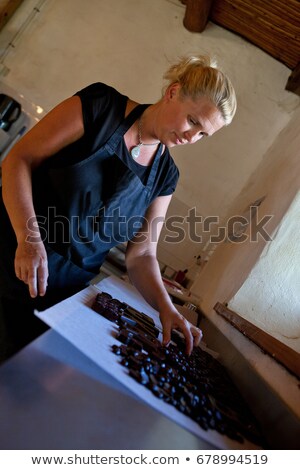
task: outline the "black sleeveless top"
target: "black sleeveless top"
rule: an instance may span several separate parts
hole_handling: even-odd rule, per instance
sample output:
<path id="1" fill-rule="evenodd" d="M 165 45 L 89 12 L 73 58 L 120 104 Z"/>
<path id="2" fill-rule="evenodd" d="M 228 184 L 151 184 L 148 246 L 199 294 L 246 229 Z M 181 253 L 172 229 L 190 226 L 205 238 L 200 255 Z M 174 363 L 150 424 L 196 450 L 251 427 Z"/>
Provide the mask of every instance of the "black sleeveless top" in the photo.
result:
<path id="1" fill-rule="evenodd" d="M 167 149 L 162 154 L 163 146 L 159 145 L 153 163 L 148 167 L 139 166 L 130 156 L 124 142 L 123 136 L 148 105 L 139 105 L 124 119 L 127 98 L 108 86 L 101 84 L 94 84 L 78 92 L 82 103 L 85 132 L 83 137 L 48 159 L 33 172 L 33 200 L 42 238 L 47 249 L 49 273 L 47 296 L 51 302 L 51 293 L 65 292 L 69 289 L 81 289 L 96 275 L 109 250 L 114 246 L 131 239 L 138 231 L 143 222 L 145 213 L 152 201 L 158 196 L 170 194 L 174 191 L 178 178 L 178 170 Z M 13 268 L 16 240 L 2 201 L 0 213 L 1 231 L 4 237 L 0 242 L 3 255 L 2 261 L 5 274 L 6 289 L 13 289 L 13 285 L 18 284 L 21 291 L 28 295 L 27 287 L 15 277 Z"/>
<path id="2" fill-rule="evenodd" d="M 106 142 L 124 119 L 126 106 L 128 97 L 120 93 L 113 88 L 105 84 L 99 82 L 90 85 L 74 94 L 80 97 L 82 105 L 83 120 L 85 133 L 82 138 L 61 151 L 49 160 L 51 167 L 55 167 L 67 166 L 87 158 Z M 156 176 L 157 196 L 170 195 L 175 191 L 179 176 L 179 171 L 167 148 L 166 148 L 160 160 Z M 127 149 L 124 140 L 121 140 L 120 147 L 124 161 L 129 168 L 140 178 L 142 182 L 146 181 L 151 167 L 140 164 L 132 158 Z"/>

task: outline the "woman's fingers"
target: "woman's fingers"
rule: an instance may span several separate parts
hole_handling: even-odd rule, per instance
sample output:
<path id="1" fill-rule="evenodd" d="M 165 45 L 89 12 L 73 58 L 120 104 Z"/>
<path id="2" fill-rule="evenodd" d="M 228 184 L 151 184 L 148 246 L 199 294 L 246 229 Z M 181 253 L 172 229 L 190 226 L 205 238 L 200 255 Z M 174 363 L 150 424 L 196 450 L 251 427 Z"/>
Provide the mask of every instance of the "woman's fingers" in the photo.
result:
<path id="1" fill-rule="evenodd" d="M 163 331 L 163 345 L 167 346 L 171 339 L 171 333 L 172 329 L 176 329 L 180 330 L 183 334 L 185 339 L 186 345 L 186 354 L 190 355 L 194 347 L 198 346 L 203 336 L 201 329 L 198 328 L 192 325 L 181 315 L 177 312 L 174 316 L 174 313 L 167 315 L 163 315 L 162 321 Z"/>
<path id="2" fill-rule="evenodd" d="M 29 273 L 28 276 L 27 285 L 28 283 L 29 292 L 31 297 L 34 298 L 37 296 L 37 270 L 34 266 L 33 268 L 31 268 Z"/>
<path id="3" fill-rule="evenodd" d="M 34 298 L 38 295 L 44 296 L 47 288 L 48 272 L 48 265 L 46 252 L 43 244 L 23 243 L 18 246 L 15 259 L 15 269 L 16 277 L 28 285 L 29 292 L 31 297 Z"/>
<path id="4" fill-rule="evenodd" d="M 187 321 L 184 317 L 179 325 L 179 328 L 182 332 L 185 338 L 186 344 L 186 354 L 190 355 L 192 352 L 194 344 L 194 341 L 193 336 L 191 332 L 191 326 Z"/>
<path id="5" fill-rule="evenodd" d="M 193 336 L 194 344 L 195 347 L 199 345 L 203 337 L 203 333 L 201 329 L 196 327 L 193 327 L 192 325 L 191 331 Z"/>
<path id="6" fill-rule="evenodd" d="M 182 332 L 184 335 L 186 342 L 186 352 L 189 356 L 192 353 L 193 347 L 197 347 L 200 343 L 201 340 L 203 336 L 202 330 L 196 327 L 195 327 L 185 320 L 185 325 L 183 329 L 182 327 Z M 187 327 L 186 325 L 187 322 Z"/>
<path id="7" fill-rule="evenodd" d="M 40 296 L 44 296 L 46 292 L 47 287 L 48 275 L 48 267 L 47 262 L 44 262 L 39 266 L 38 271 L 38 292 Z"/>

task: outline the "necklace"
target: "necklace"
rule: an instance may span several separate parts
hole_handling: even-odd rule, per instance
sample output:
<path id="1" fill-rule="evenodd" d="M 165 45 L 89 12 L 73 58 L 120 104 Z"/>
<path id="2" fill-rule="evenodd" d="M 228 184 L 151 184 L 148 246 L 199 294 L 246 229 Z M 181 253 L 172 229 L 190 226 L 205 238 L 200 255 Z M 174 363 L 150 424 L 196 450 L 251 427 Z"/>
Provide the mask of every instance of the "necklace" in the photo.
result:
<path id="1" fill-rule="evenodd" d="M 142 120 L 142 116 L 141 116 L 138 121 L 138 135 L 139 141 L 138 145 L 134 146 L 131 150 L 131 156 L 135 159 L 137 159 L 138 158 L 140 154 L 141 146 L 152 146 L 160 144 L 158 143 L 160 142 L 152 143 L 143 143 L 142 140 L 141 134 Z"/>

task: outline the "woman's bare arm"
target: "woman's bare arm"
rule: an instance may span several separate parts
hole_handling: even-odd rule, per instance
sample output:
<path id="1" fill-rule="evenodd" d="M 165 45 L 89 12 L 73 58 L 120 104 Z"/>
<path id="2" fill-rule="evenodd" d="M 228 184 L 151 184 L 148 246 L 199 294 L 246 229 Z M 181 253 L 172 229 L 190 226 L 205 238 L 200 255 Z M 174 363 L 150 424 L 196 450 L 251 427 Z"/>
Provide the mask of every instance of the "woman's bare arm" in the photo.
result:
<path id="1" fill-rule="evenodd" d="M 181 330 L 185 337 L 186 341 L 186 352 L 190 354 L 194 345 L 198 345 L 201 339 L 202 335 L 201 331 L 189 323 L 177 310 L 173 304 L 164 286 L 156 257 L 157 243 L 163 224 L 168 206 L 172 196 L 163 196 L 157 198 L 151 205 L 146 214 L 145 221 L 142 228 L 132 241 L 128 242 L 128 247 L 126 253 L 126 264 L 130 280 L 140 292 L 148 303 L 159 312 L 163 330 L 163 343 L 168 344 L 171 338 L 171 330 L 174 328 Z"/>
<path id="2" fill-rule="evenodd" d="M 47 159 L 69 144 L 79 139 L 84 133 L 81 103 L 80 97 L 74 96 L 61 103 L 52 110 L 17 142 L 2 163 L 2 187 L 3 199 L 13 228 L 15 232 L 18 245 L 15 258 L 15 268 L 16 276 L 28 284 L 30 296 L 45 295 L 48 275 L 47 258 L 45 248 L 39 233 L 37 223 L 34 232 L 26 225 L 29 220 L 34 221 L 36 217 L 32 196 L 32 171 Z"/>

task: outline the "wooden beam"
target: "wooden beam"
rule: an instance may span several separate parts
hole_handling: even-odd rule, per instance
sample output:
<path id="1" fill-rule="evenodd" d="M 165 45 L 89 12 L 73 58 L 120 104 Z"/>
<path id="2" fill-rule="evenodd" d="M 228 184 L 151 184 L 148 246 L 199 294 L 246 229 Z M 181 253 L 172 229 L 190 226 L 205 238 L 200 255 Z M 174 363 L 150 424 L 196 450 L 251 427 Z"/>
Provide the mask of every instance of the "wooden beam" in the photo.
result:
<path id="1" fill-rule="evenodd" d="M 294 93 L 300 96 L 300 63 L 298 63 L 298 64 L 293 71 L 289 77 L 286 85 L 285 89 Z"/>
<path id="2" fill-rule="evenodd" d="M 0 0 L 0 31 L 6 24 L 14 13 L 15 11 L 24 0 Z"/>
<path id="3" fill-rule="evenodd" d="M 208 21 L 209 14 L 214 0 L 185 0 L 186 8 L 184 19 L 183 23 L 186 28 L 187 29 L 192 32 L 202 32 L 205 28 Z"/>
<path id="4" fill-rule="evenodd" d="M 260 347 L 264 352 L 268 353 L 271 357 L 284 366 L 293 374 L 300 378 L 300 354 L 290 348 L 259 328 L 249 322 L 240 316 L 235 312 L 229 309 L 223 304 L 218 302 L 214 307 L 215 311 L 245 336 Z"/>

